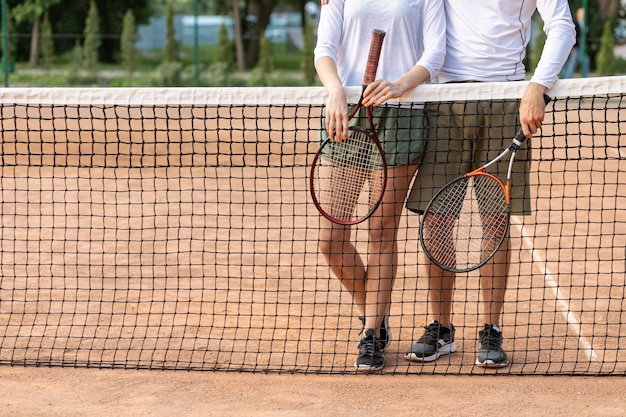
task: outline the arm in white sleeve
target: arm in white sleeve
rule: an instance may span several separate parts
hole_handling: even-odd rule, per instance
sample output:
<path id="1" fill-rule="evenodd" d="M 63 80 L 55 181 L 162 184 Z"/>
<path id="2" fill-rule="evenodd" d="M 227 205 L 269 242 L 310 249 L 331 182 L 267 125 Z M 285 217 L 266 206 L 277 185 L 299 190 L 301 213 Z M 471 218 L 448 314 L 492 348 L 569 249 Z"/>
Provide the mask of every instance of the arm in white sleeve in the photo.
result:
<path id="1" fill-rule="evenodd" d="M 549 89 L 556 83 L 559 74 L 575 42 L 576 32 L 572 17 L 570 12 L 568 2 L 561 0 L 539 0 L 537 3 L 538 10 L 544 22 L 544 28 L 547 38 L 537 67 L 530 81 L 540 84 Z"/>
<path id="2" fill-rule="evenodd" d="M 417 63 L 428 71 L 430 75 L 430 79 L 432 83 L 437 83 L 437 75 L 444 62 L 446 47 L 446 23 L 443 0 L 429 0 L 425 11 L 423 32 L 424 42 L 424 51 L 422 56 Z"/>

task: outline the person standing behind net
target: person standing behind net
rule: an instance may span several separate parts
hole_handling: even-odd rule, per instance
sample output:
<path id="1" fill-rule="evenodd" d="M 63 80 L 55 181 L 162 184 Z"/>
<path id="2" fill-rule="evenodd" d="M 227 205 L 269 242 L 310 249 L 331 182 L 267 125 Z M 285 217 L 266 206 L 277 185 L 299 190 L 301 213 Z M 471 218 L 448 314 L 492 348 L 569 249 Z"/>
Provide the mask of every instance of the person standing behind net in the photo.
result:
<path id="1" fill-rule="evenodd" d="M 544 93 L 552 87 L 575 41 L 574 25 L 567 0 L 446 0 L 447 45 L 445 62 L 439 74 L 439 82 L 494 82 L 524 80 L 526 73 L 522 62 L 530 37 L 531 17 L 537 10 L 543 20 L 547 39 L 538 65 L 520 101 L 477 101 L 427 106 L 429 128 L 425 156 L 407 201 L 407 208 L 415 212 L 422 213 L 435 192 L 449 181 L 483 164 L 509 144 L 520 124 L 527 139 L 536 133 L 543 121 L 545 110 Z M 508 237 L 492 260 L 480 269 L 482 327 L 479 333 L 479 347 L 475 364 L 486 367 L 502 367 L 509 363 L 503 347 L 500 320 L 504 302 L 510 258 Z M 429 263 L 429 321 L 423 335 L 406 351 L 405 358 L 410 361 L 428 362 L 456 350 L 452 320 L 452 297 L 455 275 Z M 527 175 L 530 152 L 526 146 L 519 150 L 512 180 L 514 184 L 511 208 L 512 213 L 523 214 L 530 210 Z M 502 178 L 506 177 L 506 161 L 498 174 Z"/>
<path id="2" fill-rule="evenodd" d="M 576 41 L 561 71 L 560 75 L 560 79 L 573 78 L 577 68 L 580 66 L 581 74 L 582 77 L 586 77 L 589 71 L 588 64 L 588 58 L 587 54 L 591 46 L 589 39 L 586 35 L 582 37 L 582 33 L 585 29 L 585 21 L 584 19 L 585 9 L 580 7 L 576 12 L 576 19 L 574 20 L 576 32 Z M 582 48 L 581 41 L 585 38 L 585 48 Z"/>
<path id="3" fill-rule="evenodd" d="M 361 86 L 373 28 L 386 32 L 378 68 L 378 78 L 364 90 L 363 106 L 373 106 L 373 118 L 389 165 L 387 186 L 380 206 L 368 221 L 369 245 L 367 261 L 363 259 L 350 239 L 351 227 L 337 225 L 321 217 L 319 247 L 331 270 L 351 296 L 354 303 L 362 316 L 363 328 L 355 367 L 362 370 L 378 370 L 384 366 L 383 352 L 391 340 L 387 316 L 397 267 L 397 230 L 409 186 L 423 154 L 424 117 L 423 108 L 415 108 L 415 104 L 387 104 L 387 100 L 398 97 L 422 83 L 432 81 L 443 63 L 445 51 L 445 18 L 442 0 L 410 0 L 395 2 L 382 2 L 378 0 L 335 0 L 322 7 L 314 56 L 317 73 L 328 94 L 325 112 L 325 131 L 321 132 L 320 139 L 340 140 L 347 137 L 349 108 L 343 87 Z"/>

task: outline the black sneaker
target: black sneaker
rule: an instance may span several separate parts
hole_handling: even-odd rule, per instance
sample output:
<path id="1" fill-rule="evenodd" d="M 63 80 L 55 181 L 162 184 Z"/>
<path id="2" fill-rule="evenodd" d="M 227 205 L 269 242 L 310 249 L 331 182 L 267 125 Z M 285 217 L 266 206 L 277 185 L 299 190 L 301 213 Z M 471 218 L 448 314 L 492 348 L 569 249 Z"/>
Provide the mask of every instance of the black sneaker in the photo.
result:
<path id="1" fill-rule="evenodd" d="M 434 361 L 442 355 L 452 353 L 456 351 L 456 344 L 454 338 L 455 330 L 453 325 L 449 328 L 443 326 L 435 320 L 430 322 L 428 326 L 424 327 L 425 331 L 421 338 L 415 343 L 410 348 L 405 354 L 405 359 L 418 362 L 427 362 Z"/>
<path id="2" fill-rule="evenodd" d="M 392 340 L 391 329 L 388 322 L 389 316 L 385 315 L 380 327 L 379 332 L 380 335 L 379 340 L 385 342 L 383 348 L 383 349 L 387 349 L 391 343 Z M 364 327 L 365 324 L 365 317 L 359 315 L 359 319 L 362 323 Z"/>
<path id="3" fill-rule="evenodd" d="M 383 341 L 376 338 L 376 333 L 375 329 L 367 329 L 364 334 L 359 343 L 359 354 L 354 366 L 359 370 L 372 371 L 376 371 L 382 369 L 384 365 L 384 358 L 382 353 Z"/>
<path id="4" fill-rule="evenodd" d="M 480 331 L 479 334 L 480 346 L 475 364 L 483 367 L 496 368 L 503 367 L 508 365 L 507 355 L 502 348 L 502 332 L 494 325 L 485 324 L 484 330 Z"/>

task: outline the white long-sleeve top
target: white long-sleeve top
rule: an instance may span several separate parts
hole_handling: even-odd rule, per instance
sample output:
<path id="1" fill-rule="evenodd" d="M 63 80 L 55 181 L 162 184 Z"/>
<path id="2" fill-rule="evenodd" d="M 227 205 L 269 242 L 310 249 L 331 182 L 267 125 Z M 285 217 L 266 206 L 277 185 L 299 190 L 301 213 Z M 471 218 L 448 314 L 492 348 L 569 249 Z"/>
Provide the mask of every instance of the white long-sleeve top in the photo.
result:
<path id="1" fill-rule="evenodd" d="M 335 61 L 343 86 L 362 86 L 373 28 L 386 31 L 382 49 L 376 79 L 394 81 L 417 65 L 423 66 L 430 74 L 432 82 L 436 82 L 436 76 L 444 61 L 445 49 L 445 18 L 442 0 L 332 0 L 326 5 L 322 6 L 318 30 L 318 36 L 314 56 L 315 62 L 326 55 Z"/>
<path id="2" fill-rule="evenodd" d="M 575 42 L 575 29 L 568 2 L 564 0 L 445 0 L 447 26 L 447 47 L 445 61 L 439 75 L 439 82 L 462 81 L 471 80 L 493 82 L 525 79 L 525 69 L 522 63 L 531 34 L 531 19 L 536 9 L 544 22 L 544 27 L 547 37 L 539 64 L 530 80 L 551 89 L 557 79 L 559 73 Z"/>

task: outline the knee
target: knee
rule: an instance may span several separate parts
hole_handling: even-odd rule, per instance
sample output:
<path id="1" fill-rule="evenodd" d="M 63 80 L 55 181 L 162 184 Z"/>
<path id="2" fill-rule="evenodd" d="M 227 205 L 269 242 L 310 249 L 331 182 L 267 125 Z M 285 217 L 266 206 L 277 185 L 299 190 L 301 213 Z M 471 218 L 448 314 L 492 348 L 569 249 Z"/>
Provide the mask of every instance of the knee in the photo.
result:
<path id="1" fill-rule="evenodd" d="M 396 243 L 396 232 L 392 229 L 379 229 L 370 231 L 370 244 L 374 252 L 381 253 L 389 253 L 393 251 L 395 247 Z"/>
<path id="2" fill-rule="evenodd" d="M 386 242 L 392 243 L 396 240 L 397 228 L 396 220 L 392 217 L 387 217 L 379 219 L 374 223 L 370 223 L 370 238 L 372 242 L 378 242 L 382 244 Z"/>

